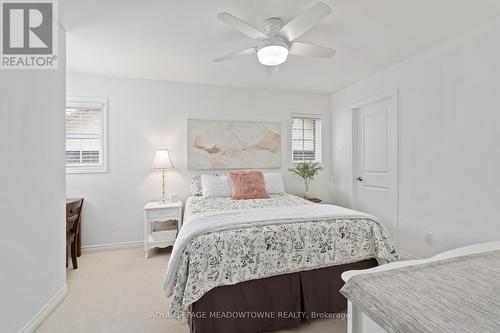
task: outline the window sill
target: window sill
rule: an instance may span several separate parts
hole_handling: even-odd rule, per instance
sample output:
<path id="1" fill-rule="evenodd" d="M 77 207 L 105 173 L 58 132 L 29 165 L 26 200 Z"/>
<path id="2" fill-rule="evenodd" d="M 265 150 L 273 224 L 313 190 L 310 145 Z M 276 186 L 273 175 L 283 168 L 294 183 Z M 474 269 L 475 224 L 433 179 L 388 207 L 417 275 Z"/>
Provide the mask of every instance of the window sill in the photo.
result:
<path id="1" fill-rule="evenodd" d="M 67 175 L 72 174 L 104 174 L 109 172 L 107 171 L 109 170 L 100 168 L 98 169 L 78 169 L 70 170 L 66 169 L 66 173 Z"/>

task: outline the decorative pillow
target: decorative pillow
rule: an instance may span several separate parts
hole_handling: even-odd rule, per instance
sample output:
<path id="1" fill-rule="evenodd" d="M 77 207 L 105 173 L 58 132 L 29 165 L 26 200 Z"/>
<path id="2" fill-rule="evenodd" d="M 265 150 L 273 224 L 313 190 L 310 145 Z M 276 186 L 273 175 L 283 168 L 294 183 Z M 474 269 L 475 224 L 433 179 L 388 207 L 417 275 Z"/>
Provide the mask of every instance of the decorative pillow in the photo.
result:
<path id="1" fill-rule="evenodd" d="M 232 193 L 232 199 L 238 200 L 247 199 L 264 199 L 269 197 L 266 191 L 263 173 L 259 171 L 234 171 L 229 173 L 229 181 L 231 185 Z"/>
<path id="2" fill-rule="evenodd" d="M 266 172 L 262 175 L 264 176 L 265 186 L 266 192 L 269 194 L 283 194 L 286 192 L 285 191 L 282 174 L 278 172 Z"/>
<path id="3" fill-rule="evenodd" d="M 202 191 L 201 176 L 199 175 L 194 177 L 193 177 L 190 182 L 191 194 L 193 196 L 202 196 Z"/>
<path id="4" fill-rule="evenodd" d="M 203 174 L 201 176 L 202 192 L 202 196 L 206 198 L 213 197 L 230 197 L 232 193 L 231 190 L 227 175 L 213 175 Z"/>

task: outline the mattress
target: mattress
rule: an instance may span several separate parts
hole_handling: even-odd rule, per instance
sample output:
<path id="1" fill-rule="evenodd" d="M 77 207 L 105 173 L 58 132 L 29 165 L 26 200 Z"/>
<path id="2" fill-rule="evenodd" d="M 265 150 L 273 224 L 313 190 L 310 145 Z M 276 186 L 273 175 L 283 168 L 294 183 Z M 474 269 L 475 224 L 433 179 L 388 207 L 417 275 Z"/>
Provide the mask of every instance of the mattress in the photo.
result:
<path id="1" fill-rule="evenodd" d="M 171 316 L 178 319 L 185 317 L 188 307 L 213 288 L 283 274 L 309 270 L 356 262 L 373 258 L 381 264 L 398 260 L 398 255 L 388 233 L 380 222 L 373 216 L 331 205 L 318 205 L 289 194 L 273 195 L 268 199 L 246 200 L 232 200 L 228 198 L 213 198 L 191 197 L 187 199 L 184 223 L 174 247 L 167 272 L 164 287 L 166 293 L 172 300 L 170 311 Z"/>

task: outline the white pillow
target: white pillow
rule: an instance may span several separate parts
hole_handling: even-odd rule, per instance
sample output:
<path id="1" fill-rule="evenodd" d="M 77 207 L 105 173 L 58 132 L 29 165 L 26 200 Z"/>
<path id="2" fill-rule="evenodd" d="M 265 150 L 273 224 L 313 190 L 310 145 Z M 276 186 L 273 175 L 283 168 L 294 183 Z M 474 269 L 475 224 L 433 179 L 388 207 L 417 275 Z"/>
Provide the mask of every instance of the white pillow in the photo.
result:
<path id="1" fill-rule="evenodd" d="M 278 172 L 267 172 L 263 174 L 264 176 L 265 185 L 266 191 L 269 194 L 281 194 L 285 193 L 285 189 L 284 187 L 282 174 Z"/>
<path id="2" fill-rule="evenodd" d="M 228 175 L 214 175 L 202 174 L 201 176 L 202 192 L 202 196 L 206 198 L 215 197 L 228 197 L 232 196 L 232 191 L 228 179 Z"/>

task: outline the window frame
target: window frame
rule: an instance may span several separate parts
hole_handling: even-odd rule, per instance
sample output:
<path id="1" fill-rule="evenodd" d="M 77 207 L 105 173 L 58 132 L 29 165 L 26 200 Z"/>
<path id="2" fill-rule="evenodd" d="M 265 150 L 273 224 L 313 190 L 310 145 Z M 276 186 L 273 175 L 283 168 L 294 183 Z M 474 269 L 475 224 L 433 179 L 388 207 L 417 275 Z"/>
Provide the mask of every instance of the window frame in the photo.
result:
<path id="1" fill-rule="evenodd" d="M 107 98 L 95 97 L 66 97 L 65 111 L 69 106 L 78 107 L 82 107 L 89 106 L 95 108 L 97 107 L 101 109 L 102 115 L 101 134 L 100 132 L 101 139 L 102 157 L 100 165 L 84 166 L 80 165 L 73 167 L 68 167 L 65 163 L 66 174 L 79 174 L 108 173 L 108 158 L 107 135 L 108 111 L 108 102 Z M 66 153 L 66 141 L 67 137 L 66 128 L 66 117 L 65 120 L 65 155 Z"/>
<path id="2" fill-rule="evenodd" d="M 292 164 L 297 164 L 306 162 L 322 164 L 323 156 L 323 123 L 322 116 L 318 114 L 300 114 L 294 113 L 290 115 L 290 123 L 289 121 L 290 126 L 289 133 L 290 137 L 289 141 L 290 145 L 290 155 Z M 297 161 L 294 159 L 293 138 L 293 119 L 295 118 L 310 119 L 315 121 L 319 120 L 320 125 L 319 128 L 319 145 L 320 143 L 319 152 L 319 156 L 314 155 L 316 157 L 314 161 L 304 161 L 306 160 Z M 317 144 L 315 137 L 315 144 Z"/>

